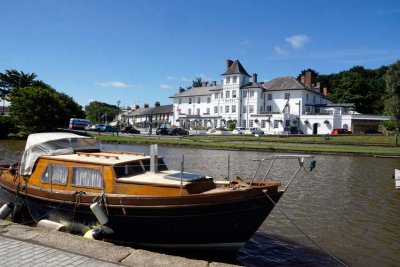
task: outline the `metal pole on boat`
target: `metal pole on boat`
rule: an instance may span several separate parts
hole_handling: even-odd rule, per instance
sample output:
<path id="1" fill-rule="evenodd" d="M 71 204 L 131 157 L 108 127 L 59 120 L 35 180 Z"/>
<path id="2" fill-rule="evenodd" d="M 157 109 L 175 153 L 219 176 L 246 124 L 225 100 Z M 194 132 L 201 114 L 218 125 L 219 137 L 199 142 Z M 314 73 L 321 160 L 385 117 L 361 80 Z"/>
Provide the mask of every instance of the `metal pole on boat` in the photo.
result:
<path id="1" fill-rule="evenodd" d="M 228 177 L 227 175 L 228 181 L 231 181 L 230 176 L 230 156 L 228 153 L 228 175 L 227 173 Z"/>
<path id="2" fill-rule="evenodd" d="M 183 179 L 184 163 L 184 155 L 182 155 L 181 167 L 180 178 L 180 195 L 184 194 L 183 193 Z"/>

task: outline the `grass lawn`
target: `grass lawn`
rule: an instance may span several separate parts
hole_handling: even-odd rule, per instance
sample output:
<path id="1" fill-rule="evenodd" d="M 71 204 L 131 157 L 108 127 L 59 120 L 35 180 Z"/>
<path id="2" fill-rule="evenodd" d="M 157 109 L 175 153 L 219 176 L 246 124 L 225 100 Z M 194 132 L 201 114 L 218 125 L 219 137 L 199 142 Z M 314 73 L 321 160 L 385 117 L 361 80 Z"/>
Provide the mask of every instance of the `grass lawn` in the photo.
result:
<path id="1" fill-rule="evenodd" d="M 242 150 L 273 151 L 319 153 L 337 153 L 350 154 L 373 155 L 400 156 L 400 147 L 395 146 L 396 138 L 394 135 L 385 136 L 383 135 L 366 135 L 358 136 L 354 135 L 324 136 L 263 136 L 259 137 L 251 136 L 212 136 L 208 135 L 200 136 L 190 136 L 178 138 L 168 138 L 157 136 L 147 137 L 149 136 L 120 136 L 91 134 L 104 142 L 151 144 L 155 143 L 159 144 L 178 146 L 188 146 L 202 148 L 237 149 Z M 396 140 L 399 146 L 400 140 Z"/>

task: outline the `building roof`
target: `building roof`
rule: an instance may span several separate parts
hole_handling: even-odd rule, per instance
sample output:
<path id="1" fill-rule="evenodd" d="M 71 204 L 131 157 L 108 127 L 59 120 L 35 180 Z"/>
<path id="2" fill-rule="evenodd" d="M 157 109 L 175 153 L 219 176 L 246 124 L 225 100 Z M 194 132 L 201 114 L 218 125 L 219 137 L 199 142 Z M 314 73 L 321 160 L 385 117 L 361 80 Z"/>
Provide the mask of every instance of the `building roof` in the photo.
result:
<path id="1" fill-rule="evenodd" d="M 171 98 L 184 97 L 203 96 L 211 95 L 211 90 L 215 90 L 222 89 L 222 87 L 220 86 L 207 86 L 205 87 L 194 87 L 190 89 L 188 89 L 175 95 L 170 97 Z"/>
<path id="2" fill-rule="evenodd" d="M 173 112 L 173 105 L 171 104 L 169 105 L 164 105 L 153 107 L 141 108 L 131 111 L 128 116 L 142 116 L 154 114 L 168 114 Z"/>
<path id="3" fill-rule="evenodd" d="M 263 87 L 268 90 L 281 90 L 300 89 L 308 89 L 308 87 L 307 87 L 298 81 L 293 77 L 279 77 L 265 83 L 263 83 Z"/>
<path id="4" fill-rule="evenodd" d="M 239 61 L 240 60 L 235 60 L 226 71 L 222 75 L 240 74 L 250 77 L 251 77 L 244 68 Z"/>

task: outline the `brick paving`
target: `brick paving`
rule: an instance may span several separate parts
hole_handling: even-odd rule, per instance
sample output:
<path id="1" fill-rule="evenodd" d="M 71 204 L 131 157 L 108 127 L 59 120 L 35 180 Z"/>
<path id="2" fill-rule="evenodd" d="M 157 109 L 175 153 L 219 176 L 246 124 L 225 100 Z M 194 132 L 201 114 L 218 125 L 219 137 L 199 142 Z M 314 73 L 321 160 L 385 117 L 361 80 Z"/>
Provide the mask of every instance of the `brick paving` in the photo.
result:
<path id="1" fill-rule="evenodd" d="M 15 266 L 22 266 L 27 267 L 32 266 L 36 267 L 71 266 L 79 266 L 108 267 L 123 266 L 118 264 L 103 261 L 67 252 L 57 249 L 31 243 L 1 236 L 0 237 L 0 266 L 14 267 Z"/>

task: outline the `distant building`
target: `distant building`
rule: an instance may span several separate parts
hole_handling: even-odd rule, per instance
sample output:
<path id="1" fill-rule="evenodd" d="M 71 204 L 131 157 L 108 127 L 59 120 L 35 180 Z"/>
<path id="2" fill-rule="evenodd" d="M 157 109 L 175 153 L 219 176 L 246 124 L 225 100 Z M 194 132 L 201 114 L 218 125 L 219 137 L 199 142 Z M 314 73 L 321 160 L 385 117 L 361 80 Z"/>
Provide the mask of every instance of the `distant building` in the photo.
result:
<path id="1" fill-rule="evenodd" d="M 160 102 L 156 102 L 154 107 L 149 107 L 146 103 L 142 109 L 137 105 L 134 110 L 127 112 L 123 114 L 123 118 L 130 124 L 140 128 L 146 128 L 150 127 L 154 128 L 166 126 L 166 127 L 172 125 L 173 115 L 173 105 L 160 105 Z"/>
<path id="2" fill-rule="evenodd" d="M 311 72 L 307 72 L 299 81 L 292 77 L 279 77 L 267 82 L 258 82 L 256 72 L 251 77 L 238 60 L 232 61 L 227 59 L 225 72 L 221 74 L 222 78 L 220 86 L 214 80 L 210 85 L 203 83 L 201 87 L 197 87 L 185 90 L 181 88 L 177 94 L 171 97 L 173 101 L 173 115 L 172 124 L 186 128 L 201 127 L 227 127 L 229 123 L 234 123 L 239 127 L 257 127 L 262 128 L 266 134 L 280 134 L 300 130 L 306 134 L 328 134 L 335 128 L 345 128 L 351 130 L 355 133 L 360 133 L 367 129 L 378 129 L 379 121 L 390 119 L 386 117 L 377 115 L 367 115 L 354 112 L 354 103 L 336 103 L 327 96 L 328 88 L 320 88 L 320 84 L 311 84 Z"/>

